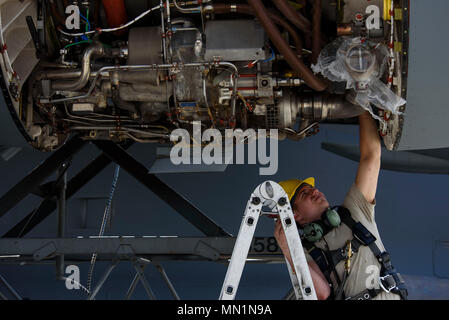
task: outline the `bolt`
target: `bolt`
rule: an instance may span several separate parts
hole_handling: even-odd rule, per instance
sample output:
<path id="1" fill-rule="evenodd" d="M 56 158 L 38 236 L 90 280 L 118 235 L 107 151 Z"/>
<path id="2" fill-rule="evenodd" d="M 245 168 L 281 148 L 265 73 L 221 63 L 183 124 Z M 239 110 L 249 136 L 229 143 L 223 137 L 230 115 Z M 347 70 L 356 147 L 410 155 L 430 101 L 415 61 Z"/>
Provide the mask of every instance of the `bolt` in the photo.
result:
<path id="1" fill-rule="evenodd" d="M 252 200 L 252 204 L 256 205 L 260 204 L 260 198 L 257 197 L 253 197 Z"/>
<path id="2" fill-rule="evenodd" d="M 278 201 L 278 203 L 280 206 L 284 206 L 287 202 L 285 197 L 281 197 Z"/>

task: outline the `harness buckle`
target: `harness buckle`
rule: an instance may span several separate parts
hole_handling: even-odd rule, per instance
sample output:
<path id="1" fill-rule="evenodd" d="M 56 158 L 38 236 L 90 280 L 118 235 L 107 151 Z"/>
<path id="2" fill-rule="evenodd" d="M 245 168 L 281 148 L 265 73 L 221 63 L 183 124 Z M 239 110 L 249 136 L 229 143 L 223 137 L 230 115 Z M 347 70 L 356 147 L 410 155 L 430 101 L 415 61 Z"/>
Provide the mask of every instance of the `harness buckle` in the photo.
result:
<path id="1" fill-rule="evenodd" d="M 382 289 L 387 293 L 389 293 L 393 290 L 397 288 L 397 284 L 393 276 L 393 275 L 390 274 L 382 277 L 379 277 L 379 284 Z M 384 282 L 385 280 L 385 284 L 384 286 Z"/>

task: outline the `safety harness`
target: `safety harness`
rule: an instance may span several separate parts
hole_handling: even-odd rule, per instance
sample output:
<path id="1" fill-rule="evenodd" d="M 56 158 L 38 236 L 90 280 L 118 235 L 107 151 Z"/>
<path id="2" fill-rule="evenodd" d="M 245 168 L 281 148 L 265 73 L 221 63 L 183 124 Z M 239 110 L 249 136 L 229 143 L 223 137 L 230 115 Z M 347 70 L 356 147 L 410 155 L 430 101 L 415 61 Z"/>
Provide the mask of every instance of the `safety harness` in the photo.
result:
<path id="1" fill-rule="evenodd" d="M 334 267 L 340 262 L 348 259 L 348 253 L 347 246 L 349 245 L 351 251 L 355 253 L 359 250 L 360 246 L 368 246 L 381 265 L 379 284 L 381 288 L 377 289 L 367 289 L 353 296 L 344 298 L 347 300 L 370 300 L 377 296 L 380 292 L 391 292 L 400 295 L 401 299 L 406 300 L 408 293 L 403 278 L 392 265 L 389 253 L 386 251 L 381 251 L 375 242 L 376 240 L 375 236 L 364 226 L 360 222 L 356 222 L 352 217 L 349 210 L 345 207 L 339 206 L 337 210 L 342 222 L 348 226 L 352 231 L 353 235 L 353 239 L 348 239 L 347 245 L 341 248 L 334 250 L 324 250 L 316 246 L 311 242 L 303 239 L 303 244 L 319 267 L 330 284 L 331 282 L 331 275 L 334 270 L 337 275 L 338 289 L 333 291 L 330 299 L 340 298 L 336 292 L 341 291 L 345 283 L 346 276 L 341 282 Z"/>

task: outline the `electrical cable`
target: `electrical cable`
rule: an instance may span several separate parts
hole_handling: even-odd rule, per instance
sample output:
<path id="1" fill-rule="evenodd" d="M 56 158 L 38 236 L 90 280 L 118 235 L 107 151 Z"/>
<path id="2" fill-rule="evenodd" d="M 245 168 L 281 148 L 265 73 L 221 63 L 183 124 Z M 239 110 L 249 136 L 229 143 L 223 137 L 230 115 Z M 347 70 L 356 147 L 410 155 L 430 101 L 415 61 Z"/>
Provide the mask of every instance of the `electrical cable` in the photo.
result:
<path id="1" fill-rule="evenodd" d="M 84 43 L 90 43 L 93 41 L 89 39 L 90 40 L 83 40 L 73 43 L 71 43 L 65 46 L 64 49 L 65 49 L 72 46 Z"/>
<path id="2" fill-rule="evenodd" d="M 90 23 L 88 19 L 89 18 L 84 17 L 81 13 L 80 11 L 79 13 L 80 17 L 84 19 L 86 21 L 87 25 L 86 26 L 86 30 L 87 28 L 90 29 L 85 31 L 90 31 L 91 28 Z"/>
<path id="3" fill-rule="evenodd" d="M 110 217 L 111 206 L 119 175 L 120 167 L 119 165 L 115 165 L 115 169 L 114 176 L 109 195 L 106 205 L 101 226 L 100 225 L 99 237 L 103 236 L 105 230 L 106 224 Z M 92 280 L 93 272 L 97 256 L 97 252 L 92 255 L 88 276 L 87 285 L 87 290 L 90 295 Z"/>
<path id="4" fill-rule="evenodd" d="M 76 37 L 77 36 L 81 36 L 95 33 L 97 32 L 101 33 L 102 32 L 112 32 L 120 30 L 128 27 L 136 22 L 145 16 L 153 11 L 158 10 L 160 9 L 160 5 L 158 5 L 144 12 L 132 20 L 125 24 L 119 27 L 104 29 L 99 28 L 95 30 L 87 31 L 89 32 L 77 33 L 70 33 L 66 32 L 61 29 L 58 30 L 63 34 L 68 36 L 72 36 Z"/>
<path id="5" fill-rule="evenodd" d="M 275 56 L 275 52 L 274 52 L 273 48 L 270 47 L 272 55 L 271 56 L 271 57 L 262 61 L 259 62 L 268 62 L 274 60 Z"/>

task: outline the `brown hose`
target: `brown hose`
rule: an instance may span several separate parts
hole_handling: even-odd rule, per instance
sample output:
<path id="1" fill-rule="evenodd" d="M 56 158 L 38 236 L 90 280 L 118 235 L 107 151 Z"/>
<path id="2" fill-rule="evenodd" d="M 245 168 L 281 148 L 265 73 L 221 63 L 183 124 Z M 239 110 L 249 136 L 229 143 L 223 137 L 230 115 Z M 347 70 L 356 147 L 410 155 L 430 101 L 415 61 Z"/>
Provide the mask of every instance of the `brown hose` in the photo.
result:
<path id="1" fill-rule="evenodd" d="M 289 33 L 292 38 L 295 45 L 297 54 L 300 56 L 302 55 L 302 50 L 303 46 L 301 37 L 297 32 L 291 25 L 276 14 L 272 12 L 268 11 L 267 12 L 270 17 L 274 22 L 282 27 Z M 231 5 L 225 4 L 213 4 L 213 12 L 217 14 L 226 14 L 232 12 L 251 15 L 255 16 L 255 12 L 249 5 L 243 4 L 235 4 L 233 8 L 231 8 Z"/>
<path id="2" fill-rule="evenodd" d="M 65 17 L 62 16 L 58 10 L 56 3 L 53 1 L 51 1 L 50 4 L 51 13 L 52 17 L 54 17 L 56 24 L 59 25 L 65 26 Z"/>
<path id="3" fill-rule="evenodd" d="M 279 11 L 283 13 L 287 19 L 297 27 L 307 34 L 311 35 L 311 29 L 312 27 L 310 21 L 306 18 L 300 13 L 295 10 L 288 2 L 287 0 L 273 0 L 272 2 L 275 4 Z"/>
<path id="4" fill-rule="evenodd" d="M 317 61 L 321 50 L 321 25 L 322 7 L 321 0 L 314 0 L 314 3 L 312 13 L 313 18 L 312 35 L 312 61 L 315 65 Z"/>
<path id="5" fill-rule="evenodd" d="M 308 86 L 317 91 L 322 91 L 326 89 L 326 84 L 320 79 L 315 76 L 312 72 L 296 55 L 290 48 L 286 41 L 283 39 L 281 34 L 276 26 L 269 16 L 264 6 L 260 0 L 248 0 L 248 2 L 254 10 L 258 19 L 264 28 L 270 39 L 292 68 L 305 82 Z"/>

